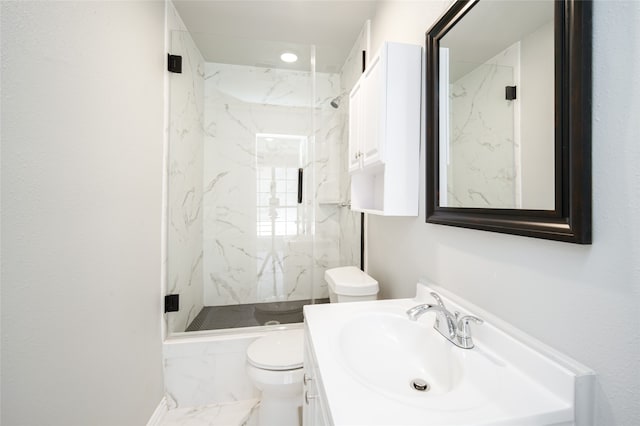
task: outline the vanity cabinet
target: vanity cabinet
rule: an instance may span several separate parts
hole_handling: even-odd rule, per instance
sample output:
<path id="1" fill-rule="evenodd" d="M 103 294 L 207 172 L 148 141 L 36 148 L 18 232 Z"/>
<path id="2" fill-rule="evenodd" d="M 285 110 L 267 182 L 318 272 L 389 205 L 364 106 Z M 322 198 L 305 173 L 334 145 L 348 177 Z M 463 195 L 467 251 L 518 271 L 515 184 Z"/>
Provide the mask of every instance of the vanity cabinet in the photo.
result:
<path id="1" fill-rule="evenodd" d="M 309 333 L 305 329 L 304 354 L 303 405 L 303 426 L 329 426 L 333 425 L 330 415 L 327 408 L 328 406 L 321 379 L 318 369 L 318 364 L 314 354 L 312 345 L 308 337 Z"/>
<path id="2" fill-rule="evenodd" d="M 386 42 L 371 62 L 350 93 L 349 114 L 349 170 L 351 177 L 352 210 L 383 215 L 406 216 L 417 216 L 418 211 L 419 157 L 420 135 L 421 47 L 416 45 Z"/>

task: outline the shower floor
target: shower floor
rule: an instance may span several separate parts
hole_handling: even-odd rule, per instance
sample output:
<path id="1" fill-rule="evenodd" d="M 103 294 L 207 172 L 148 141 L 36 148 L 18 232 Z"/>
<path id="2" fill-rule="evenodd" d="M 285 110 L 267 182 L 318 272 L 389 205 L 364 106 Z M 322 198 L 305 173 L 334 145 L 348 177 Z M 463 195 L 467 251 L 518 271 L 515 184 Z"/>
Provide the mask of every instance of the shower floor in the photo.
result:
<path id="1" fill-rule="evenodd" d="M 214 306 L 204 307 L 189 325 L 185 331 L 198 331 L 270 325 L 298 323 L 303 321 L 303 314 L 302 309 L 304 305 L 312 304 L 312 300 L 296 300 L 298 301 L 275 302 L 236 305 Z M 325 303 L 329 303 L 329 298 L 324 299 L 316 299 L 315 304 Z"/>

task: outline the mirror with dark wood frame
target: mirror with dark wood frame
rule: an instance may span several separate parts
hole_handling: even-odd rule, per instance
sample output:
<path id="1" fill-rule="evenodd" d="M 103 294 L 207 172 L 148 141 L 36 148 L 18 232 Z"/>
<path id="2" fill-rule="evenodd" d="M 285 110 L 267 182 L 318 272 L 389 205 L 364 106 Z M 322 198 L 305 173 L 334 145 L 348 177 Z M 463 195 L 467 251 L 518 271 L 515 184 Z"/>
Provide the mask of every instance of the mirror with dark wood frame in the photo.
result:
<path id="1" fill-rule="evenodd" d="M 591 244 L 591 29 L 592 1 L 573 0 L 538 2 L 498 2 L 487 0 L 457 0 L 426 33 L 426 222 L 583 244 Z M 545 31 L 547 51 L 533 55 L 529 35 L 514 35 L 518 30 L 535 34 L 537 41 Z M 545 160 L 532 159 L 532 146 L 537 144 L 547 151 Z M 542 112 L 531 112 L 535 93 Z M 479 96 L 485 96 L 488 101 L 478 102 Z M 474 114 L 477 119 L 476 125 L 470 125 Z M 506 158 L 511 164 L 498 164 Z M 539 116 L 546 116 L 542 126 Z M 460 101 L 467 94 L 470 100 Z"/>

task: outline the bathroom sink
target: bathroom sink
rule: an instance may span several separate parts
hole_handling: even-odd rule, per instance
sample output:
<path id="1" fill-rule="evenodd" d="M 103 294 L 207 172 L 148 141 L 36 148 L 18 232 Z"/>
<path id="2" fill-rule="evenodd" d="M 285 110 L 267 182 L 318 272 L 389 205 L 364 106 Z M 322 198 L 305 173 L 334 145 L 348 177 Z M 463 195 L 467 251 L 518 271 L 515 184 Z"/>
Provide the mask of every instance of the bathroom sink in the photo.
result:
<path id="1" fill-rule="evenodd" d="M 433 321 L 411 321 L 404 315 L 377 312 L 358 315 L 346 322 L 339 333 L 341 358 L 347 370 L 360 382 L 375 391 L 409 404 L 431 405 L 438 409 L 475 407 L 487 401 L 487 395 L 497 395 L 500 367 L 476 351 L 457 348 L 432 328 Z"/>
<path id="2" fill-rule="evenodd" d="M 525 334 L 491 314 L 453 296 L 444 289 L 418 283 L 415 298 L 382 300 L 366 302 L 308 305 L 304 307 L 307 359 L 305 368 L 311 368 L 316 388 L 308 387 L 311 397 L 317 396 L 320 406 L 326 408 L 332 424 L 377 426 L 400 425 L 440 426 L 445 425 L 481 425 L 485 426 L 526 425 L 591 424 L 591 402 L 594 376 L 593 371 Z M 484 323 L 471 325 L 474 348 L 466 349 L 457 346 L 433 328 L 438 310 L 423 311 L 413 322 L 406 312 L 424 303 L 439 306 L 441 302 L 451 312 L 460 312 L 460 318 L 470 315 L 482 318 Z M 443 299 L 439 301 L 432 296 L 436 291 Z"/>

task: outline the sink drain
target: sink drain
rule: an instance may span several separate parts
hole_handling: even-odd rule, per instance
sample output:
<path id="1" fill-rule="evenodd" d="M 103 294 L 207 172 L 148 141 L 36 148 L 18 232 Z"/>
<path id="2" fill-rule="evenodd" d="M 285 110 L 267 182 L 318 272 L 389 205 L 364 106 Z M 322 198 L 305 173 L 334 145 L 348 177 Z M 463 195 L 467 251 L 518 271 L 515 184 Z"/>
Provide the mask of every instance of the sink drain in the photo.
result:
<path id="1" fill-rule="evenodd" d="M 430 387 L 430 385 L 425 381 L 421 379 L 413 379 L 410 383 L 411 387 L 415 390 L 423 392 L 425 392 L 429 391 Z"/>
<path id="2" fill-rule="evenodd" d="M 280 322 L 276 320 L 269 320 L 271 321 L 267 321 L 263 324 L 266 326 L 273 325 L 280 325 Z"/>

